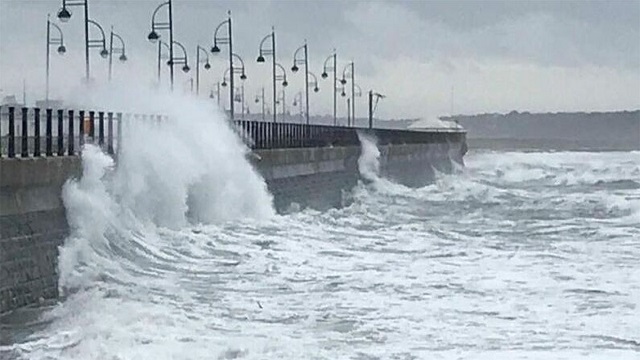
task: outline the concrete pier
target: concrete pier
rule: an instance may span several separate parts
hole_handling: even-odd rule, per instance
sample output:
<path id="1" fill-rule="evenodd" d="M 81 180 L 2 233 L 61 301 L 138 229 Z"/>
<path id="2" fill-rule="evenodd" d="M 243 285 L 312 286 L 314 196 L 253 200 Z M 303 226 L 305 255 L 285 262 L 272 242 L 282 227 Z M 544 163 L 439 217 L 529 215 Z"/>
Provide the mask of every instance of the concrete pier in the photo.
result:
<path id="1" fill-rule="evenodd" d="M 57 273 L 58 247 L 62 245 L 69 229 L 61 196 L 62 187 L 66 180 L 81 175 L 81 161 L 76 151 L 59 155 L 20 156 L 0 157 L 0 314 L 58 296 Z M 293 204 L 320 209 L 342 206 L 343 192 L 353 188 L 359 180 L 358 161 L 361 151 L 356 129 L 347 128 L 252 122 L 240 122 L 236 125 L 254 149 L 250 161 L 266 181 L 269 191 L 274 195 L 274 205 L 279 212 L 286 211 Z M 453 162 L 461 163 L 466 150 L 465 133 L 460 131 L 446 133 L 360 129 L 379 139 L 380 161 L 382 175 L 408 185 L 424 185 L 432 179 L 434 169 L 445 172 L 450 170 Z M 106 132 L 104 146 L 112 146 L 112 129 Z M 25 141 L 24 154 L 30 154 L 29 142 Z M 48 138 L 48 143 L 58 144 L 58 139 Z M 82 143 L 82 135 L 73 142 Z M 61 144 L 60 149 L 69 148 L 65 144 Z M 64 140 L 75 139 L 66 135 Z"/>

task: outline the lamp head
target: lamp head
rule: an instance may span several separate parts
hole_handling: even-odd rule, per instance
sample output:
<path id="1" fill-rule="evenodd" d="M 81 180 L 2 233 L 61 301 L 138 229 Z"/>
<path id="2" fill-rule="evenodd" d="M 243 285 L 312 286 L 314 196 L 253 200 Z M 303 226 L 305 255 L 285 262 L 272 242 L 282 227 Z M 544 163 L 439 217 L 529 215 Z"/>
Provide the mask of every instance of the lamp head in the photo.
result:
<path id="1" fill-rule="evenodd" d="M 57 51 L 60 55 L 64 55 L 66 51 L 66 47 L 64 45 L 60 45 L 57 49 Z"/>
<path id="2" fill-rule="evenodd" d="M 317 93 L 318 91 L 319 93 L 319 89 L 317 86 L 312 90 Z"/>
<path id="3" fill-rule="evenodd" d="M 258 64 L 259 63 L 263 63 L 265 62 L 265 58 L 261 55 L 259 55 L 257 59 Z"/>
<path id="4" fill-rule="evenodd" d="M 288 83 L 285 79 L 282 83 L 283 88 L 284 87 L 287 87 L 288 85 Z"/>
<path id="5" fill-rule="evenodd" d="M 182 71 L 185 73 L 188 73 L 190 71 L 190 67 L 186 64 L 182 67 Z"/>
<path id="6" fill-rule="evenodd" d="M 58 11 L 57 16 L 60 21 L 64 23 L 68 22 L 71 17 L 72 14 L 71 13 L 65 6 Z"/>
<path id="7" fill-rule="evenodd" d="M 160 35 L 153 30 L 149 33 L 148 38 L 148 39 L 151 43 L 155 43 L 160 39 Z"/>
<path id="8" fill-rule="evenodd" d="M 346 78 L 345 80 L 344 78 L 340 80 L 340 83 L 343 85 L 345 85 L 347 81 L 346 82 Z"/>
<path id="9" fill-rule="evenodd" d="M 297 106 L 297 102 L 298 101 L 294 100 L 292 105 L 295 106 Z"/>
<path id="10" fill-rule="evenodd" d="M 299 70 L 298 66 L 294 64 L 292 68 L 291 67 L 291 71 L 295 73 Z"/>
<path id="11" fill-rule="evenodd" d="M 240 77 L 240 79 L 244 81 L 245 80 L 247 79 L 247 75 L 246 77 L 245 73 L 242 73 Z"/>
<path id="12" fill-rule="evenodd" d="M 204 68 L 204 69 L 209 70 L 211 67 L 210 63 L 209 62 L 205 63 Z"/>
<path id="13" fill-rule="evenodd" d="M 221 51 L 219 47 L 218 48 L 217 44 L 213 44 L 215 45 L 211 48 L 210 52 L 215 54 L 220 52 Z"/>
<path id="14" fill-rule="evenodd" d="M 343 91 L 342 90 L 341 96 L 344 97 L 346 96 L 346 93 Z"/>
<path id="15" fill-rule="evenodd" d="M 223 81 L 221 84 L 222 87 L 226 87 L 227 85 L 226 81 Z"/>
<path id="16" fill-rule="evenodd" d="M 259 103 L 259 99 L 257 96 L 255 99 L 255 103 Z"/>
<path id="17" fill-rule="evenodd" d="M 167 63 L 168 66 L 172 66 L 173 65 L 173 61 L 172 60 L 168 60 Z"/>
<path id="18" fill-rule="evenodd" d="M 326 72 L 323 72 L 321 75 L 322 78 L 325 79 L 329 76 L 328 75 Z"/>
<path id="19" fill-rule="evenodd" d="M 125 54 L 122 54 L 119 58 L 120 61 L 123 62 L 127 61 L 127 58 Z"/>
<path id="20" fill-rule="evenodd" d="M 104 48 L 100 51 L 100 56 L 103 58 L 107 58 L 109 55 L 109 51 Z"/>

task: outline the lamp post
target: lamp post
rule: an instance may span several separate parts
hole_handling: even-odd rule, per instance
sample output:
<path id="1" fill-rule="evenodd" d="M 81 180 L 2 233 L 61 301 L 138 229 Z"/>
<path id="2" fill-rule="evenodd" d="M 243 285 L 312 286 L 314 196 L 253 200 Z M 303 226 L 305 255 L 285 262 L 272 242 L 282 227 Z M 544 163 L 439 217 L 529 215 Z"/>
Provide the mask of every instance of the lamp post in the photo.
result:
<path id="1" fill-rule="evenodd" d="M 351 116 L 353 120 L 354 124 L 355 122 L 355 101 L 354 97 L 355 93 L 355 71 L 354 62 L 352 61 L 344 67 L 341 82 L 342 85 L 345 85 L 347 81 L 346 79 L 347 69 L 351 68 L 350 69 L 351 83 Z M 343 93 L 344 95 L 344 90 Z"/>
<path id="2" fill-rule="evenodd" d="M 294 73 L 298 71 L 298 64 L 304 64 L 305 68 L 305 114 L 306 124 L 309 125 L 309 82 L 308 59 L 308 46 L 305 39 L 305 43 L 294 52 L 293 59 L 293 65 L 291 69 Z M 301 50 L 304 50 L 304 58 L 299 60 L 298 55 Z"/>
<path id="3" fill-rule="evenodd" d="M 176 57 L 170 56 L 170 60 L 166 63 L 173 68 L 173 65 L 177 64 L 181 64 L 183 65 L 182 69 L 184 73 L 188 73 L 190 71 L 190 67 L 188 65 L 188 57 L 186 49 L 182 44 L 177 41 L 173 41 L 173 44 L 178 46 L 182 51 L 184 56 L 180 57 Z M 172 81 L 173 83 L 173 78 Z"/>
<path id="4" fill-rule="evenodd" d="M 355 97 L 362 97 L 362 91 L 360 86 L 352 82 L 351 86 L 352 90 L 351 94 L 352 94 L 350 98 L 347 98 L 347 112 L 348 110 L 347 119 L 347 126 L 355 125 L 355 115 L 349 111 L 352 107 L 355 101 Z M 341 96 L 345 98 L 346 94 L 344 84 L 341 80 L 342 85 L 341 90 Z"/>
<path id="5" fill-rule="evenodd" d="M 109 71 L 108 80 L 111 81 L 112 77 L 112 65 L 114 51 L 120 54 L 119 60 L 122 62 L 128 61 L 125 52 L 125 44 L 121 36 L 113 32 L 113 25 L 111 28 L 110 37 L 109 60 Z M 114 37 L 120 41 L 120 47 L 114 47 L 113 44 Z"/>
<path id="6" fill-rule="evenodd" d="M 90 77 L 90 68 L 89 45 L 89 19 L 88 0 L 62 0 L 62 8 L 58 11 L 57 16 L 61 22 L 65 23 L 69 21 L 72 15 L 72 14 L 68 8 L 75 6 L 84 6 L 84 19 L 85 41 L 85 61 L 86 67 L 85 71 L 86 81 L 88 84 Z"/>
<path id="7" fill-rule="evenodd" d="M 232 57 L 236 59 L 240 62 L 240 66 L 230 67 L 226 69 L 223 78 L 222 86 L 225 87 L 227 86 L 226 80 L 229 80 L 229 86 L 233 86 L 234 80 L 234 74 L 240 74 L 240 79 L 243 81 L 247 79 L 245 71 L 245 65 L 243 59 L 237 54 L 233 53 Z M 231 106 L 230 113 L 233 114 L 234 109 L 234 98 L 231 98 L 230 105 Z M 230 91 L 230 97 L 235 92 Z M 233 121 L 233 115 L 230 117 Z"/>
<path id="8" fill-rule="evenodd" d="M 299 108 L 299 114 L 303 119 L 302 102 L 302 97 L 303 93 L 302 92 L 298 92 L 295 96 L 292 104 L 294 107 L 298 106 Z"/>
<path id="9" fill-rule="evenodd" d="M 63 35 L 62 31 L 59 26 L 54 23 L 50 22 L 50 16 L 48 13 L 47 18 L 47 33 L 46 56 L 46 93 L 45 98 L 47 102 L 49 99 L 50 69 L 50 45 L 58 45 L 57 52 L 62 56 L 66 51 L 66 47 L 64 46 Z M 58 30 L 59 36 L 58 38 L 52 38 L 50 29 L 52 26 Z"/>
<path id="10" fill-rule="evenodd" d="M 168 51 L 170 49 L 169 45 L 161 40 L 159 40 L 158 43 L 157 67 L 157 75 L 158 83 L 160 86 L 161 80 L 161 70 L 162 50 L 162 46 L 166 47 Z"/>
<path id="11" fill-rule="evenodd" d="M 265 36 L 262 40 L 260 44 L 259 51 L 259 55 L 257 59 L 258 64 L 266 62 L 264 56 L 272 55 L 272 79 L 273 93 L 272 91 L 273 99 L 273 120 L 274 124 L 277 120 L 276 107 L 277 98 L 276 89 L 276 40 L 274 27 L 273 26 L 271 34 Z M 264 49 L 265 41 L 271 37 L 271 49 Z"/>
<path id="12" fill-rule="evenodd" d="M 282 122 L 286 122 L 286 107 L 285 92 L 284 87 L 281 91 L 279 96 L 276 101 L 276 104 L 282 104 Z M 275 109 L 274 107 L 274 113 L 278 112 L 277 111 L 276 107 Z"/>
<path id="13" fill-rule="evenodd" d="M 282 73 L 280 74 L 275 73 L 275 81 L 282 81 L 282 93 L 281 95 L 283 103 L 283 122 L 287 121 L 286 120 L 286 115 L 285 108 L 286 110 L 285 95 L 285 89 L 288 85 L 287 79 L 286 72 L 285 68 L 280 64 L 276 62 L 276 68 L 281 70 Z"/>
<path id="14" fill-rule="evenodd" d="M 385 98 L 385 96 L 381 94 L 377 93 L 376 93 L 372 90 L 371 89 L 368 93 L 369 116 L 369 129 L 373 129 L 373 116 L 378 104 L 378 100 Z M 374 102 L 374 97 L 375 99 L 375 105 Z"/>
<path id="15" fill-rule="evenodd" d="M 157 6 L 153 13 L 151 23 L 151 31 L 147 37 L 150 42 L 154 43 L 160 39 L 160 35 L 155 30 L 168 30 L 169 34 L 169 43 L 168 41 L 169 48 L 170 70 L 170 76 L 171 90 L 173 90 L 174 82 L 174 72 L 173 61 L 170 61 L 174 58 L 173 53 L 173 47 L 174 43 L 173 36 L 172 5 L 172 0 L 167 0 L 169 1 L 164 2 Z M 162 22 L 156 21 L 156 16 L 159 10 L 164 6 L 168 7 L 168 22 Z"/>
<path id="16" fill-rule="evenodd" d="M 106 48 L 106 36 L 104 31 L 102 27 L 95 21 L 89 19 L 87 22 L 93 25 L 99 29 L 102 39 L 93 39 L 89 38 L 87 42 L 89 48 L 95 48 L 102 49 L 100 52 L 100 56 L 105 59 L 109 56 L 109 52 Z"/>
<path id="17" fill-rule="evenodd" d="M 201 47 L 202 46 L 197 45 L 196 50 L 196 95 L 199 95 L 200 81 L 200 67 L 201 61 L 200 56 L 200 52 L 204 52 L 206 58 L 205 62 L 204 67 L 205 70 L 209 70 L 211 66 L 209 61 L 209 57 L 208 53 L 205 48 Z"/>
<path id="18" fill-rule="evenodd" d="M 337 124 L 337 65 L 337 54 L 334 48 L 333 54 L 328 57 L 324 62 L 323 68 L 323 72 L 320 76 L 325 80 L 328 76 L 327 72 L 330 71 L 333 73 L 333 108 L 334 126 L 338 125 Z M 332 59 L 333 61 L 332 66 L 327 66 L 328 61 Z"/>
<path id="19" fill-rule="evenodd" d="M 264 123 L 265 119 L 265 102 L 264 91 L 264 87 L 262 87 L 260 96 L 258 95 L 256 95 L 255 99 L 255 103 L 261 102 L 262 108 L 262 120 Z"/>
<path id="20" fill-rule="evenodd" d="M 231 13 L 232 12 L 228 11 L 228 18 L 217 26 L 215 30 L 213 38 L 214 44 L 212 48 L 211 47 L 211 52 L 215 54 L 220 52 L 220 48 L 218 47 L 218 43 L 223 44 L 227 44 L 229 52 L 229 68 L 234 70 L 233 61 L 234 58 L 233 53 L 233 45 L 232 28 Z M 234 119 L 234 81 L 233 76 L 230 79 L 229 93 L 230 101 L 230 118 L 232 122 Z M 226 23 L 228 27 L 226 32 L 228 32 L 227 37 L 219 37 L 218 32 Z"/>

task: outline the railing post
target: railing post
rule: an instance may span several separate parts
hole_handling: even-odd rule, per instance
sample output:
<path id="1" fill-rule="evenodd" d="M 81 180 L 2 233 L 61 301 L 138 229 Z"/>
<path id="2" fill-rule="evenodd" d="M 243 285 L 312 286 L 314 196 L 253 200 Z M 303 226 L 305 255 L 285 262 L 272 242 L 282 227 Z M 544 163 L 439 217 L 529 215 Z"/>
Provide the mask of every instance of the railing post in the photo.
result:
<path id="1" fill-rule="evenodd" d="M 8 141 L 8 157 L 10 158 L 14 158 L 15 156 L 15 107 L 9 107 L 9 118 Z"/>
<path id="2" fill-rule="evenodd" d="M 22 111 L 22 122 L 21 120 L 22 127 L 22 131 L 21 138 L 22 136 L 21 147 L 21 157 L 25 158 L 29 156 L 28 147 L 28 118 L 27 120 L 28 112 L 28 108 L 23 106 Z"/>
<path id="3" fill-rule="evenodd" d="M 52 109 L 48 108 L 50 109 L 46 109 L 46 147 L 45 152 L 46 156 L 51 156 L 53 155 L 52 146 Z"/>
<path id="4" fill-rule="evenodd" d="M 117 116 L 117 122 L 118 120 L 117 129 L 117 150 L 116 150 L 118 155 L 121 154 L 122 142 L 123 137 L 122 132 L 123 124 L 123 118 L 122 113 L 118 112 L 116 116 Z"/>
<path id="5" fill-rule="evenodd" d="M 85 137 L 84 139 L 85 133 L 85 122 L 84 120 L 85 116 L 85 112 L 82 110 L 80 110 L 78 115 L 80 120 L 79 129 L 79 146 L 81 147 L 83 146 L 85 142 Z"/>
<path id="6" fill-rule="evenodd" d="M 95 112 L 93 111 L 89 111 L 89 137 L 90 137 L 92 142 L 95 143 Z"/>
<path id="7" fill-rule="evenodd" d="M 64 113 L 62 109 L 59 109 L 57 112 L 58 117 L 57 138 L 57 155 L 59 156 L 63 156 L 64 154 L 64 134 L 63 127 Z"/>
<path id="8" fill-rule="evenodd" d="M 38 158 L 41 154 L 40 147 L 41 143 L 40 130 L 40 108 L 34 108 L 34 122 L 35 120 L 34 129 L 34 149 L 33 156 Z"/>
<path id="9" fill-rule="evenodd" d="M 105 112 L 101 111 L 98 114 L 98 119 L 99 124 L 98 129 L 99 130 L 98 135 L 98 143 L 101 148 L 103 147 L 104 143 L 104 113 Z"/>
<path id="10" fill-rule="evenodd" d="M 113 114 L 112 112 L 108 112 L 107 116 L 108 120 L 107 127 L 108 134 L 107 135 L 107 150 L 108 154 L 112 155 L 114 154 L 113 141 L 114 134 L 113 131 Z"/>
<path id="11" fill-rule="evenodd" d="M 67 155 L 72 157 L 75 153 L 74 148 L 75 143 L 74 126 L 74 110 L 68 110 L 68 124 L 67 145 Z"/>

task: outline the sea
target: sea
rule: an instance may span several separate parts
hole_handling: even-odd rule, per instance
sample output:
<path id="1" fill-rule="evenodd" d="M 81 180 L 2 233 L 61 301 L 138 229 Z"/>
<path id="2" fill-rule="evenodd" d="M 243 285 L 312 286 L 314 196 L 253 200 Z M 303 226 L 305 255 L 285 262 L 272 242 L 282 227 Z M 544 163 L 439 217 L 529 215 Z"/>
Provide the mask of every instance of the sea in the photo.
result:
<path id="1" fill-rule="evenodd" d="M 345 207 L 321 211 L 300 207 L 282 214 L 275 213 L 264 180 L 252 169 L 241 141 L 217 121 L 215 141 L 210 140 L 204 120 L 195 129 L 177 123 L 170 133 L 146 128 L 145 138 L 125 143 L 118 163 L 90 144 L 83 152 L 83 177 L 69 181 L 62 192 L 72 231 L 60 249 L 59 268 L 61 299 L 45 306 L 16 311 L 0 321 L 0 359 L 106 359 L 111 360 L 140 359 L 354 359 L 640 359 L 640 152 L 554 151 L 550 149 L 502 151 L 470 149 L 464 164 L 451 174 L 437 173 L 435 181 L 421 188 L 409 188 L 374 173 L 345 194 Z M 157 150 L 158 146 L 181 150 L 176 156 Z M 207 115 L 196 105 L 185 113 Z"/>

